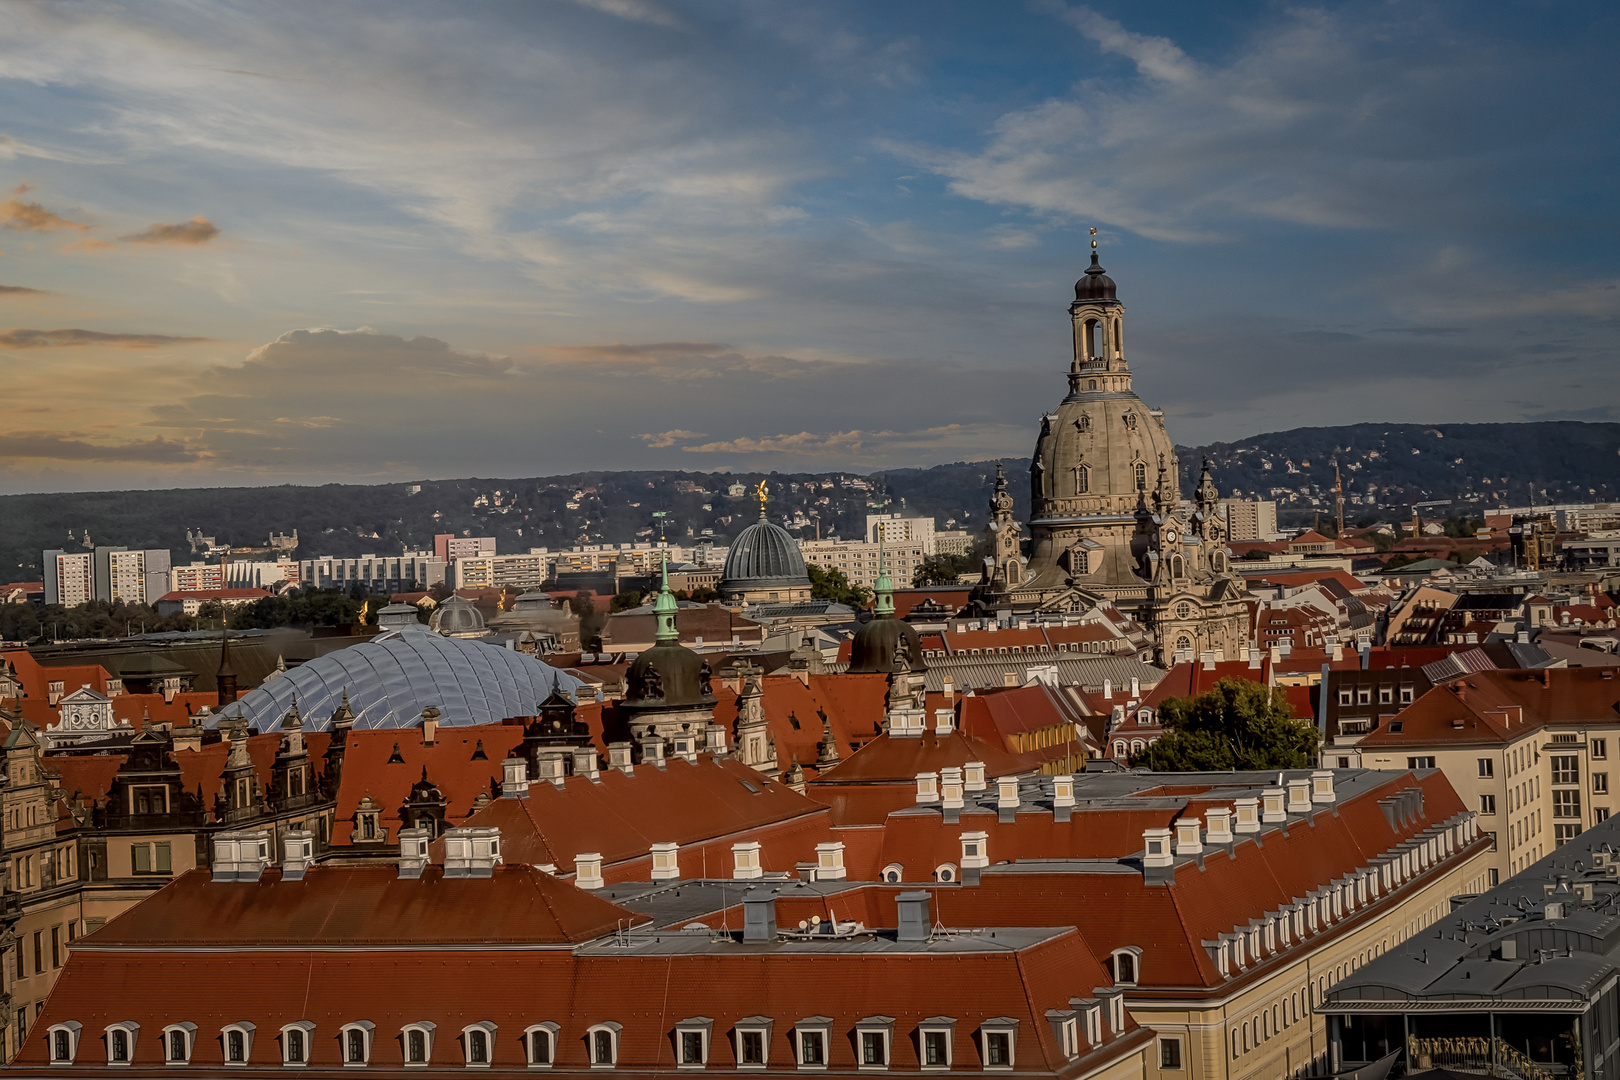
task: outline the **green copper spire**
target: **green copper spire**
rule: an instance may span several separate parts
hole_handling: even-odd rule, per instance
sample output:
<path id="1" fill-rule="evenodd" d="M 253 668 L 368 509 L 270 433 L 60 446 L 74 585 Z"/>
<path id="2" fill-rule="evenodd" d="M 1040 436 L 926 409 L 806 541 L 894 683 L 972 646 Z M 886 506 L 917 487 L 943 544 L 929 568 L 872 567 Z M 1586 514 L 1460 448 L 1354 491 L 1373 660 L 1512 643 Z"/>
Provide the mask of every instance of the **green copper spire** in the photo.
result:
<path id="1" fill-rule="evenodd" d="M 879 556 L 879 574 L 875 583 L 876 600 L 875 605 L 875 617 L 894 617 L 895 607 L 893 596 L 893 584 L 888 572 L 883 545 L 883 531 L 879 529 L 878 534 Z"/>
<path id="2" fill-rule="evenodd" d="M 654 611 L 657 623 L 656 642 L 678 642 L 679 636 L 676 624 L 678 604 L 669 587 L 666 550 L 662 556 L 662 579 L 661 588 L 654 607 Z"/>

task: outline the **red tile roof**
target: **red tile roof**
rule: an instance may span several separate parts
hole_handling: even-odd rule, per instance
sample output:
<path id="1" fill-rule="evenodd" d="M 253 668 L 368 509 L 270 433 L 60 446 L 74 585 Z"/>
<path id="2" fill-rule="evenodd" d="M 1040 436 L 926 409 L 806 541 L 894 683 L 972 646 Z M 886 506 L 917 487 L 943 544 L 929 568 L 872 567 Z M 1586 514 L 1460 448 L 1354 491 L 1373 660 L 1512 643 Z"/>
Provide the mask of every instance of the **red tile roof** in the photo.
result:
<path id="1" fill-rule="evenodd" d="M 523 740 L 523 727 L 513 724 L 439 727 L 434 743 L 423 744 L 421 729 L 374 729 L 349 732 L 335 810 L 332 843 L 339 846 L 351 844 L 357 806 L 368 795 L 383 811 L 379 819 L 388 843 L 396 842 L 401 823 L 397 813 L 426 769 L 427 777 L 448 801 L 447 818 L 457 826 L 469 815 L 479 794 L 496 794 L 504 760 Z M 473 758 L 481 742 L 485 758 Z M 400 761 L 392 761 L 397 746 Z"/>

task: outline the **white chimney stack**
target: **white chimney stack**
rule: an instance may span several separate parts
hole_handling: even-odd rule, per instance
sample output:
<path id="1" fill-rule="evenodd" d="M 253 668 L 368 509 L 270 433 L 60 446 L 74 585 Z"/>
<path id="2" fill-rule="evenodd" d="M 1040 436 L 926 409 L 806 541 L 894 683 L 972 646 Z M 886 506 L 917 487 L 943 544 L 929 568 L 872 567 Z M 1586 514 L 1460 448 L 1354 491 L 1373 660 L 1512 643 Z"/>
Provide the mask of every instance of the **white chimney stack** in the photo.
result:
<path id="1" fill-rule="evenodd" d="M 306 830 L 294 830 L 286 833 L 284 837 L 284 856 L 282 862 L 282 880 L 287 881 L 302 880 L 307 870 L 314 862 L 314 835 Z"/>
<path id="2" fill-rule="evenodd" d="M 1072 775 L 1054 775 L 1053 779 L 1054 789 L 1054 808 L 1073 807 L 1076 803 L 1074 792 L 1074 779 Z"/>
<path id="3" fill-rule="evenodd" d="M 917 774 L 916 781 L 917 788 L 915 801 L 917 805 L 930 805 L 939 802 L 938 773 L 926 772 Z"/>
<path id="4" fill-rule="evenodd" d="M 1231 809 L 1223 807 L 1210 807 L 1205 814 L 1206 828 L 1205 841 L 1210 844 L 1229 844 L 1235 842 L 1231 826 L 1233 813 Z"/>
<path id="5" fill-rule="evenodd" d="M 1311 779 L 1312 786 L 1311 795 L 1312 803 L 1332 803 L 1336 801 L 1336 797 L 1334 789 L 1334 775 L 1332 771 L 1324 769 L 1311 772 Z"/>
<path id="6" fill-rule="evenodd" d="M 1259 800 L 1253 797 L 1234 799 L 1235 819 L 1233 831 L 1238 834 L 1246 834 L 1255 833 L 1260 830 Z"/>
<path id="7" fill-rule="evenodd" d="M 265 868 L 271 863 L 270 838 L 268 832 L 240 830 L 215 834 L 213 848 L 212 879 L 216 881 L 257 881 Z"/>
<path id="8" fill-rule="evenodd" d="M 494 827 L 460 827 L 447 830 L 445 836 L 444 877 L 491 877 L 496 865 L 502 862 L 499 829 Z"/>
<path id="9" fill-rule="evenodd" d="M 581 889 L 594 890 L 604 888 L 604 881 L 602 875 L 602 854 L 594 852 L 577 854 L 575 858 L 575 885 Z"/>
<path id="10" fill-rule="evenodd" d="M 984 762 L 966 762 L 963 767 L 964 789 L 969 792 L 975 792 L 985 790 L 987 786 Z"/>
<path id="11" fill-rule="evenodd" d="M 1200 823 L 1197 818 L 1185 817 L 1176 819 L 1175 826 L 1176 841 L 1175 855 L 1197 855 L 1202 853 L 1203 845 L 1200 836 Z"/>
<path id="12" fill-rule="evenodd" d="M 844 857 L 845 844 L 840 841 L 818 843 L 816 849 L 817 859 L 816 880 L 844 880 L 846 876 Z"/>
<path id="13" fill-rule="evenodd" d="M 734 865 L 732 877 L 736 880 L 749 880 L 762 878 L 764 873 L 761 858 L 762 844 L 756 841 L 734 843 L 732 846 Z"/>
<path id="14" fill-rule="evenodd" d="M 401 829 L 398 835 L 400 848 L 398 867 L 398 877 L 410 879 L 420 878 L 428 862 L 428 846 L 431 835 L 429 830 L 424 828 Z"/>
<path id="15" fill-rule="evenodd" d="M 594 748 L 576 748 L 573 755 L 573 772 L 575 776 L 583 777 L 593 782 L 599 782 L 599 772 L 598 757 Z"/>
<path id="16" fill-rule="evenodd" d="M 680 876 L 679 865 L 679 844 L 675 842 L 658 842 L 651 845 L 651 858 L 652 862 L 651 877 L 652 881 L 663 881 L 678 880 Z"/>
<path id="17" fill-rule="evenodd" d="M 529 783 L 527 762 L 517 757 L 509 757 L 503 761 L 502 798 L 524 798 L 528 796 Z"/>

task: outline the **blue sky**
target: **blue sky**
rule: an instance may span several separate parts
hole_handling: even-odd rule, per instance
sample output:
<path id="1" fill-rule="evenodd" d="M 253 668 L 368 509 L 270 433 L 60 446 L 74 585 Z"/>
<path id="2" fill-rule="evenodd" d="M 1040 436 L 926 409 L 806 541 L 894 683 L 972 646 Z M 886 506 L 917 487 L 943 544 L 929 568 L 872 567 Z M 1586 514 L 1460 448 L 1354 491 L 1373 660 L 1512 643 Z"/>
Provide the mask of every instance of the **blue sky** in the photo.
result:
<path id="1" fill-rule="evenodd" d="M 532 4 L 11 4 L 0 30 L 0 383 L 7 388 L 0 491 L 528 475 L 586 468 L 871 468 L 1028 453 L 1041 412 L 1061 397 L 1070 345 L 1066 307 L 1092 225 L 1127 308 L 1126 348 L 1141 392 L 1186 444 L 1314 423 L 1620 418 L 1620 270 L 1616 237 L 1617 20 L 1613 6 L 1593 4 L 909 4 L 538 0 Z"/>

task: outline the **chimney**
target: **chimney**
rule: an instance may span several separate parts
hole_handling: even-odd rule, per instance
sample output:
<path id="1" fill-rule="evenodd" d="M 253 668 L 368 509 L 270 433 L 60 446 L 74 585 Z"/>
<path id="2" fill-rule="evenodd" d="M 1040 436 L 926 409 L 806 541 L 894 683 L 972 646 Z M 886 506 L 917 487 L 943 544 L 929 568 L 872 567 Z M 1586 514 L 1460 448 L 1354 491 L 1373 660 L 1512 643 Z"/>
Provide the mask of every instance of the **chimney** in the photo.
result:
<path id="1" fill-rule="evenodd" d="M 575 776 L 582 776 L 594 783 L 599 781 L 598 757 L 594 748 L 589 747 L 575 748 L 573 755 L 573 772 Z"/>
<path id="2" fill-rule="evenodd" d="M 1250 669 L 1257 670 L 1262 667 L 1262 657 L 1259 649 L 1245 646 L 1245 658 Z"/>
<path id="3" fill-rule="evenodd" d="M 1214 653 L 1210 651 L 1206 651 L 1202 654 L 1201 663 L 1201 669 L 1205 671 L 1213 671 L 1215 667 Z"/>
<path id="4" fill-rule="evenodd" d="M 1069 820 L 1076 802 L 1074 792 L 1074 780 L 1072 775 L 1055 775 L 1051 778 L 1053 782 L 1053 797 L 1054 821 L 1065 822 Z"/>
<path id="5" fill-rule="evenodd" d="M 844 860 L 844 844 L 840 841 L 818 843 L 816 847 L 817 860 L 816 865 L 816 880 L 846 880 L 846 871 Z"/>
<path id="6" fill-rule="evenodd" d="M 265 867 L 271 863 L 269 833 L 262 831 L 237 830 L 215 834 L 213 845 L 212 881 L 258 881 Z"/>
<path id="7" fill-rule="evenodd" d="M 1336 801 L 1334 789 L 1334 775 L 1332 770 L 1314 770 L 1311 774 L 1311 802 L 1316 803 L 1330 804 Z"/>
<path id="8" fill-rule="evenodd" d="M 954 703 L 955 691 L 954 682 L 951 676 L 945 676 L 942 681 L 942 688 L 944 700 L 948 703 Z"/>
<path id="9" fill-rule="evenodd" d="M 966 762 L 963 767 L 964 789 L 968 792 L 975 792 L 985 790 L 987 786 L 985 774 L 985 767 L 984 762 Z"/>
<path id="10" fill-rule="evenodd" d="M 689 763 L 695 763 L 697 759 L 697 736 L 689 731 L 683 731 L 673 736 L 673 754 Z"/>
<path id="11" fill-rule="evenodd" d="M 954 728 L 954 710 L 946 708 L 935 709 L 935 735 L 949 735 Z"/>
<path id="12" fill-rule="evenodd" d="M 674 842 L 658 842 L 651 845 L 651 858 L 652 862 L 651 877 L 652 881 L 666 881 L 679 880 L 679 844 Z"/>
<path id="13" fill-rule="evenodd" d="M 1275 643 L 1269 646 L 1268 654 L 1269 660 L 1274 666 L 1281 660 L 1281 648 Z"/>
<path id="14" fill-rule="evenodd" d="M 896 896 L 897 916 L 897 942 L 924 942 L 930 939 L 932 932 L 930 905 L 931 898 L 928 892 L 920 890 L 902 892 Z"/>
<path id="15" fill-rule="evenodd" d="M 1294 778 L 1287 781 L 1287 803 L 1286 808 L 1288 813 L 1309 813 L 1312 807 L 1311 790 L 1312 785 L 1310 778 Z"/>
<path id="16" fill-rule="evenodd" d="M 1174 884 L 1174 856 L 1172 852 L 1172 831 L 1167 828 L 1159 827 L 1143 830 L 1144 852 L 1142 863 L 1144 870 L 1144 882 L 1149 885 Z"/>
<path id="17" fill-rule="evenodd" d="M 649 733 L 640 739 L 642 763 L 652 765 L 660 769 L 664 768 L 665 742 L 661 736 L 653 733 Z"/>
<path id="18" fill-rule="evenodd" d="M 609 769 L 617 769 L 627 775 L 633 775 L 634 767 L 632 761 L 632 743 L 623 740 L 623 742 L 608 743 Z"/>
<path id="19" fill-rule="evenodd" d="M 916 782 L 917 787 L 915 800 L 917 805 L 930 805 L 939 802 L 938 773 L 926 772 L 917 774 Z"/>
<path id="20" fill-rule="evenodd" d="M 564 787 L 566 780 L 566 769 L 563 757 L 556 753 L 546 753 L 539 756 L 536 763 L 536 772 L 532 780 L 537 783 L 548 782 L 558 787 Z"/>
<path id="21" fill-rule="evenodd" d="M 398 867 L 398 876 L 402 879 L 419 879 L 429 861 L 428 848 L 431 832 L 425 828 L 409 828 L 400 830 L 398 835 L 400 848 Z"/>
<path id="22" fill-rule="evenodd" d="M 1336 661 L 1342 661 L 1344 657 L 1343 645 L 1336 640 L 1331 647 L 1331 660 Z"/>
<path id="23" fill-rule="evenodd" d="M 437 730 L 439 723 L 440 712 L 436 707 L 430 706 L 423 710 L 421 717 L 421 742 L 423 746 L 431 746 L 435 744 Z"/>
<path id="24" fill-rule="evenodd" d="M 314 838 L 312 833 L 306 830 L 293 830 L 286 833 L 283 838 L 282 881 L 298 881 L 303 879 L 307 870 L 314 862 Z"/>
<path id="25" fill-rule="evenodd" d="M 1112 701 L 1112 685 L 1110 679 L 1105 679 L 1103 686 L 1102 699 L 1108 701 Z"/>
<path id="26" fill-rule="evenodd" d="M 982 870 L 989 866 L 988 851 L 988 834 L 983 831 L 974 831 L 960 834 L 962 853 L 961 859 L 962 881 L 967 884 L 978 884 Z"/>
<path id="27" fill-rule="evenodd" d="M 964 788 L 961 769 L 956 767 L 948 767 L 941 770 L 941 786 L 942 808 L 948 821 L 956 820 L 964 804 Z"/>
<path id="28" fill-rule="evenodd" d="M 1262 815 L 1261 819 L 1263 823 L 1280 823 L 1286 820 L 1285 801 L 1286 793 L 1284 788 L 1264 788 L 1261 793 L 1262 803 Z"/>
<path id="29" fill-rule="evenodd" d="M 997 803 L 998 821 L 1005 823 L 1015 822 L 1020 800 L 1019 783 L 1015 777 L 1005 777 L 998 780 L 998 790 Z"/>
<path id="30" fill-rule="evenodd" d="M 578 888 L 588 890 L 596 890 L 605 887 L 602 875 L 602 855 L 596 852 L 580 853 L 575 856 L 575 883 Z"/>
<path id="31" fill-rule="evenodd" d="M 1176 855 L 1200 855 L 1204 851 L 1200 836 L 1200 821 L 1194 817 L 1181 817 L 1175 821 L 1175 847 L 1174 851 Z"/>
<path id="32" fill-rule="evenodd" d="M 752 880 L 762 878 L 764 873 L 761 860 L 762 844 L 756 841 L 734 843 L 732 847 L 734 867 L 732 876 L 734 880 Z"/>
<path id="33" fill-rule="evenodd" d="M 1140 679 L 1136 676 L 1132 676 L 1130 686 L 1130 700 L 1141 701 Z"/>
<path id="34" fill-rule="evenodd" d="M 715 723 L 707 726 L 705 736 L 705 747 L 708 751 L 717 756 L 723 756 L 728 752 L 727 745 L 727 728 L 722 724 Z"/>
<path id="35" fill-rule="evenodd" d="M 1235 818 L 1233 829 L 1235 834 L 1252 834 L 1260 831 L 1259 800 L 1249 797 L 1234 800 Z"/>
<path id="36" fill-rule="evenodd" d="M 520 757 L 508 757 L 503 762 L 502 798 L 524 798 L 528 796 L 529 784 L 527 763 Z"/>
<path id="37" fill-rule="evenodd" d="M 1224 807 L 1211 807 L 1205 811 L 1206 830 L 1205 842 L 1211 845 L 1233 843 L 1235 838 L 1231 828 L 1232 818 L 1232 810 Z"/>
<path id="38" fill-rule="evenodd" d="M 495 866 L 501 862 L 499 829 L 494 827 L 462 827 L 448 829 L 444 836 L 445 844 L 444 877 L 492 877 Z"/>
<path id="39" fill-rule="evenodd" d="M 743 942 L 748 943 L 760 943 L 773 942 L 777 939 L 776 900 L 774 893 L 752 888 L 743 896 L 744 919 Z"/>

